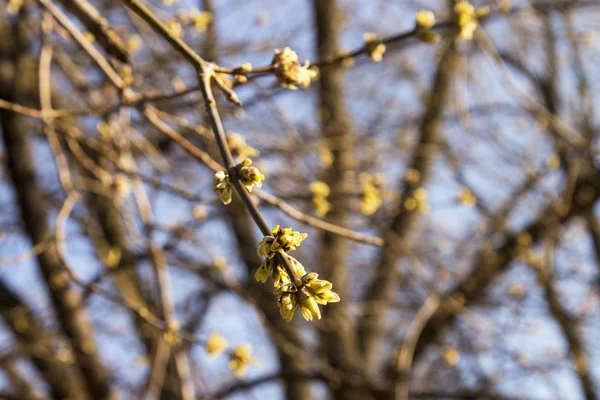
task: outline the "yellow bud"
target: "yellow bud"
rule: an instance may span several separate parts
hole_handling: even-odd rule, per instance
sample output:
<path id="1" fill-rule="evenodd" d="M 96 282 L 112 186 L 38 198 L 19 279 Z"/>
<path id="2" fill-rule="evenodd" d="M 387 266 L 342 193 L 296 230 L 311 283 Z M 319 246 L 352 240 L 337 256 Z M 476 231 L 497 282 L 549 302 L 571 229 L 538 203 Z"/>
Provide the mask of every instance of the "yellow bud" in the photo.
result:
<path id="1" fill-rule="evenodd" d="M 315 294 L 319 294 L 330 291 L 332 287 L 332 286 L 331 282 L 325 280 L 315 279 L 315 280 L 306 284 L 307 288 L 313 293 Z"/>
<path id="2" fill-rule="evenodd" d="M 266 283 L 267 280 L 271 272 L 272 268 L 267 261 L 258 268 L 255 274 L 255 279 L 260 282 L 265 283 Z"/>
<path id="3" fill-rule="evenodd" d="M 317 295 L 318 298 L 326 302 L 332 303 L 339 302 L 340 300 L 340 296 L 336 293 L 330 290 L 325 292 L 324 292 Z"/>
<path id="4" fill-rule="evenodd" d="M 314 315 L 319 320 L 321 319 L 321 315 L 318 304 L 313 296 L 309 296 L 301 299 L 303 317 L 308 321 L 312 321 Z M 304 309 L 308 310 L 308 314 Z"/>

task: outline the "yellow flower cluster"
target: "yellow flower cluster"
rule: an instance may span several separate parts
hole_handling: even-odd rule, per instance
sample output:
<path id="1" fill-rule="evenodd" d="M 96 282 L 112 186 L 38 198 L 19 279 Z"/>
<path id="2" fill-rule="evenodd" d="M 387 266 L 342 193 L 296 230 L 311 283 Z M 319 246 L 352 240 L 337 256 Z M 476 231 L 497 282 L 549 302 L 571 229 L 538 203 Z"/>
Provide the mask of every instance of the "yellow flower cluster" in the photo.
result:
<path id="1" fill-rule="evenodd" d="M 311 295 L 301 299 L 301 311 L 302 315 L 307 321 L 311 321 L 314 315 L 318 319 L 322 318 L 320 312 L 318 305 L 326 305 L 330 303 L 340 302 L 340 298 L 338 294 L 332 291 L 332 283 L 326 280 L 318 279 L 318 274 L 313 272 L 302 277 L 303 285 L 307 288 Z"/>
<path id="2" fill-rule="evenodd" d="M 489 7 L 482 7 L 475 10 L 474 6 L 465 0 L 462 0 L 455 4 L 454 11 L 456 16 L 456 20 L 459 30 L 459 37 L 465 40 L 472 40 L 475 31 L 479 25 L 478 19 L 488 14 L 489 12 Z"/>
<path id="3" fill-rule="evenodd" d="M 294 90 L 298 89 L 296 85 L 306 88 L 310 85 L 311 81 L 317 76 L 317 72 L 309 69 L 310 64 L 307 60 L 303 65 L 299 63 L 297 54 L 287 46 L 284 50 L 275 49 L 273 59 L 271 65 L 276 69 L 274 70 L 278 85 Z"/>
<path id="4" fill-rule="evenodd" d="M 325 216 L 331 209 L 333 205 L 326 199 L 330 194 L 330 189 L 328 185 L 324 182 L 320 181 L 315 181 L 309 186 L 313 196 L 312 199 L 316 214 L 321 217 Z"/>
<path id="5" fill-rule="evenodd" d="M 262 188 L 262 182 L 265 177 L 257 168 L 252 166 L 252 161 L 248 158 L 235 167 L 238 172 L 240 181 L 250 193 L 254 187 Z M 214 176 L 215 180 L 214 187 L 215 192 L 219 193 L 220 199 L 225 205 L 229 204 L 232 199 L 233 186 L 231 182 L 229 174 L 225 171 L 218 171 Z"/>
<path id="6" fill-rule="evenodd" d="M 416 35 L 418 39 L 424 42 L 429 43 L 435 43 L 440 41 L 440 35 L 435 33 L 431 32 L 431 28 L 435 26 L 436 20 L 434 13 L 432 11 L 424 10 L 417 13 L 416 18 Z"/>
<path id="7" fill-rule="evenodd" d="M 307 234 L 292 230 L 292 228 L 282 228 L 278 225 L 272 229 L 272 236 L 265 236 L 259 244 L 258 255 L 271 259 L 276 255 L 295 250 L 307 236 Z"/>
<path id="8" fill-rule="evenodd" d="M 236 158 L 243 159 L 249 157 L 257 157 L 260 153 L 258 150 L 248 145 L 245 140 L 242 136 L 234 132 L 230 132 L 227 136 L 227 143 L 233 156 Z"/>
<path id="9" fill-rule="evenodd" d="M 265 177 L 256 167 L 252 166 L 252 161 L 247 157 L 242 163 L 237 166 L 239 172 L 239 176 L 242 183 L 246 188 L 250 193 L 253 187 L 262 187 L 262 182 Z"/>
<path id="10" fill-rule="evenodd" d="M 245 375 L 248 365 L 253 364 L 258 361 L 251 356 L 252 348 L 249 344 L 245 344 L 240 346 L 233 350 L 230 354 L 229 367 L 233 372 L 236 377 L 242 377 Z"/>
<path id="11" fill-rule="evenodd" d="M 338 294 L 332 291 L 332 283 L 326 280 L 318 279 L 318 274 L 313 272 L 305 275 L 301 278 L 303 287 L 307 289 L 309 295 L 300 293 L 297 288 L 291 283 L 284 284 L 278 287 L 275 292 L 278 296 L 278 307 L 281 315 L 286 321 L 290 321 L 293 317 L 295 310 L 299 307 L 303 318 L 307 321 L 312 321 L 314 317 L 321 320 L 321 315 L 319 305 L 326 305 L 329 303 L 339 302 L 340 298 Z"/>
<path id="12" fill-rule="evenodd" d="M 289 228 L 284 229 L 277 225 L 272 232 L 272 236 L 266 236 L 259 244 L 258 255 L 266 258 L 265 262 L 257 269 L 255 276 L 256 280 L 265 283 L 271 274 L 275 289 L 275 293 L 278 297 L 278 308 L 283 319 L 287 321 L 291 320 L 296 309 L 300 308 L 302 315 L 307 321 L 311 321 L 315 317 L 320 320 L 321 316 L 319 305 L 325 305 L 329 302 L 336 302 L 340 300 L 339 295 L 332 291 L 332 283 L 325 280 L 318 279 L 318 274 L 314 273 L 307 274 L 302 264 L 295 259 L 285 253 L 296 249 L 306 237 L 306 233 L 300 233 Z M 297 276 L 301 276 L 300 282 L 292 282 L 283 264 L 283 256 L 289 263 Z"/>
<path id="13" fill-rule="evenodd" d="M 367 52 L 372 60 L 376 62 L 380 62 L 382 60 L 385 53 L 387 49 L 385 44 L 381 43 L 376 35 L 372 33 L 365 33 L 363 36 Z"/>

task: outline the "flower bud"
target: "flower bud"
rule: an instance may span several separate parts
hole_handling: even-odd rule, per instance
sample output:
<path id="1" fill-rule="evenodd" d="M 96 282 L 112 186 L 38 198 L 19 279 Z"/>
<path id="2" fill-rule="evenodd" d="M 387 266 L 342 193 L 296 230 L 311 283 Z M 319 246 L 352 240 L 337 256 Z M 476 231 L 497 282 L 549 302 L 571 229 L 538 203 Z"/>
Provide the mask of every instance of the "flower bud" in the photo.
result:
<path id="1" fill-rule="evenodd" d="M 301 299 L 301 304 L 302 306 L 301 311 L 304 317 L 307 321 L 311 321 L 314 315 L 319 320 L 321 319 L 321 315 L 318 304 L 316 300 L 313 296 L 309 296 Z"/>
<path id="2" fill-rule="evenodd" d="M 255 279 L 260 282 L 265 283 L 266 283 L 267 280 L 271 272 L 272 268 L 270 264 L 266 261 L 257 269 L 257 270 L 255 274 Z"/>

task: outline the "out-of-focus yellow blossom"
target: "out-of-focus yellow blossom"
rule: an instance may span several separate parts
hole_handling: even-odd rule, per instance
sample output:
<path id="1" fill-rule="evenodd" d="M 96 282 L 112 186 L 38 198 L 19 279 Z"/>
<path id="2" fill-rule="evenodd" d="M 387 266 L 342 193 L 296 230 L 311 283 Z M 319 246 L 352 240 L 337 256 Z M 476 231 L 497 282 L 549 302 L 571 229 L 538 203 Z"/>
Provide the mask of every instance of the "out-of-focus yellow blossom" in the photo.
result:
<path id="1" fill-rule="evenodd" d="M 506 14 L 509 13 L 512 7 L 511 0 L 498 0 L 498 7 L 500 11 L 501 12 Z"/>
<path id="2" fill-rule="evenodd" d="M 321 165 L 323 168 L 328 169 L 333 164 L 334 158 L 333 152 L 332 152 L 330 148 L 327 144 L 323 143 L 319 148 L 319 153 Z"/>
<path id="3" fill-rule="evenodd" d="M 355 65 L 355 59 L 352 57 L 344 57 L 341 61 L 341 66 L 345 68 L 349 68 Z"/>
<path id="4" fill-rule="evenodd" d="M 384 55 L 387 49 L 385 44 L 381 43 L 376 35 L 372 33 L 365 33 L 363 36 L 363 40 L 365 41 L 365 45 L 370 58 L 375 62 L 379 62 L 383 59 L 383 55 Z"/>
<path id="5" fill-rule="evenodd" d="M 312 199 L 316 214 L 321 217 L 325 216 L 331 209 L 333 205 L 326 199 L 330 194 L 330 189 L 328 185 L 324 182 L 320 181 L 315 181 L 310 185 L 310 189 L 313 195 Z"/>
<path id="6" fill-rule="evenodd" d="M 124 84 L 128 86 L 132 84 L 134 82 L 134 78 L 131 66 L 130 65 L 126 65 L 122 67 L 120 75 L 123 80 Z"/>
<path id="7" fill-rule="evenodd" d="M 134 53 L 138 52 L 141 47 L 142 43 L 142 39 L 140 35 L 135 34 L 130 36 L 127 40 L 126 44 L 126 48 L 128 53 Z"/>
<path id="8" fill-rule="evenodd" d="M 273 59 L 271 64 L 275 69 L 275 77 L 276 75 L 278 85 L 294 90 L 298 89 L 296 85 L 306 88 L 310 85 L 311 81 L 317 76 L 317 72 L 309 69 L 310 64 L 307 60 L 303 65 L 299 63 L 297 54 L 287 46 L 284 50 L 275 49 Z"/>
<path id="9" fill-rule="evenodd" d="M 526 288 L 524 284 L 520 282 L 515 282 L 511 283 L 507 290 L 509 296 L 515 299 L 522 299 L 526 294 Z"/>
<path id="10" fill-rule="evenodd" d="M 102 120 L 97 123 L 96 128 L 100 134 L 100 135 L 104 140 L 108 140 L 112 138 L 113 134 L 113 130 L 109 123 L 105 121 Z"/>
<path id="11" fill-rule="evenodd" d="M 260 153 L 258 150 L 248 145 L 245 140 L 242 136 L 233 132 L 227 133 L 227 143 L 233 156 L 236 158 L 243 159 L 249 157 L 257 157 Z"/>
<path id="12" fill-rule="evenodd" d="M 96 41 L 96 38 L 94 34 L 90 32 L 85 32 L 84 35 L 85 39 L 90 42 L 93 43 Z"/>
<path id="13" fill-rule="evenodd" d="M 330 192 L 330 188 L 329 187 L 325 182 L 319 181 L 315 181 L 310 185 L 310 189 L 313 194 L 317 194 L 321 196 L 325 197 L 329 196 Z"/>
<path id="14" fill-rule="evenodd" d="M 221 335 L 213 331 L 210 335 L 206 343 L 205 347 L 208 354 L 212 357 L 216 356 L 224 351 L 228 346 L 226 339 Z"/>
<path id="15" fill-rule="evenodd" d="M 227 260 L 223 257 L 216 257 L 213 262 L 213 265 L 216 270 L 221 271 L 225 270 L 225 269 L 228 265 L 228 264 Z"/>
<path id="16" fill-rule="evenodd" d="M 182 25 L 176 20 L 169 20 L 171 21 L 167 21 L 167 27 L 172 34 L 180 39 L 183 35 L 184 31 Z"/>
<path id="17" fill-rule="evenodd" d="M 185 81 L 179 76 L 174 76 L 171 81 L 172 84 L 174 89 L 179 93 L 185 91 L 186 87 Z"/>
<path id="18" fill-rule="evenodd" d="M 226 205 L 231 203 L 232 199 L 232 185 L 228 175 L 225 171 L 218 171 L 214 176 L 215 178 L 214 191 L 218 193 L 222 203 Z"/>
<path id="19" fill-rule="evenodd" d="M 247 157 L 242 163 L 238 165 L 239 171 L 239 176 L 240 180 L 249 192 L 251 192 L 253 187 L 262 188 L 262 182 L 265 177 L 256 167 L 252 166 L 252 161 Z"/>
<path id="20" fill-rule="evenodd" d="M 412 195 L 407 198 L 404 203 L 405 208 L 409 211 L 416 211 L 422 214 L 426 214 L 430 208 L 428 203 L 428 199 L 427 192 L 424 188 L 417 188 L 412 194 Z"/>
<path id="21" fill-rule="evenodd" d="M 201 205 L 197 205 L 193 207 L 192 212 L 193 217 L 198 220 L 201 221 L 205 220 L 208 216 L 208 212 L 205 206 Z"/>
<path id="22" fill-rule="evenodd" d="M 233 372 L 236 377 L 242 377 L 245 375 L 248 365 L 253 364 L 257 362 L 257 360 L 251 357 L 252 348 L 249 344 L 245 344 L 238 347 L 231 352 L 230 355 L 229 367 Z"/>
<path id="23" fill-rule="evenodd" d="M 430 30 L 435 24 L 436 20 L 435 16 L 433 12 L 428 10 L 423 10 L 418 12 L 416 16 L 416 35 L 418 39 L 424 42 L 429 43 L 434 43 L 439 42 L 441 38 L 439 34 L 434 33 Z"/>
<path id="24" fill-rule="evenodd" d="M 472 207 L 476 205 L 477 204 L 477 200 L 474 194 L 467 188 L 462 188 L 458 196 L 458 199 L 459 203 L 468 207 Z"/>
<path id="25" fill-rule="evenodd" d="M 131 192 L 132 188 L 130 180 L 126 175 L 122 174 L 117 174 L 113 182 L 113 189 L 117 197 L 120 198 L 125 197 Z"/>
<path id="26" fill-rule="evenodd" d="M 168 326 L 166 331 L 164 332 L 162 336 L 164 341 L 170 344 L 174 344 L 179 342 L 180 338 L 177 334 L 180 330 L 180 326 L 178 322 L 171 322 Z"/>
<path id="27" fill-rule="evenodd" d="M 460 353 L 459 351 L 455 349 L 450 347 L 446 347 L 445 349 L 444 347 L 442 354 L 445 361 L 448 365 L 453 366 L 455 365 L 459 362 L 460 358 Z"/>
<path id="28" fill-rule="evenodd" d="M 558 169 L 560 166 L 560 158 L 557 154 L 553 154 L 547 158 L 545 162 L 547 168 L 554 170 Z"/>
<path id="29" fill-rule="evenodd" d="M 477 9 L 476 10 L 472 4 L 465 0 L 462 0 L 455 4 L 454 11 L 456 16 L 456 20 L 459 30 L 459 37 L 465 40 L 472 40 L 475 31 L 479 25 L 478 19 L 488 14 L 489 12 L 489 7 L 482 7 Z"/>
<path id="30" fill-rule="evenodd" d="M 362 193 L 360 201 L 360 206 L 361 212 L 365 215 L 372 215 L 378 210 L 382 203 L 382 191 L 381 191 L 383 184 L 381 177 L 378 175 L 373 175 L 366 173 L 362 173 L 359 177 L 362 188 Z"/>
<path id="31" fill-rule="evenodd" d="M 419 12 L 418 12 L 416 16 L 416 23 L 418 28 L 427 29 L 429 29 L 435 25 L 436 20 L 435 15 L 432 11 L 427 10 L 423 10 Z"/>
<path id="32" fill-rule="evenodd" d="M 23 0 L 9 0 L 7 6 L 6 4 L 6 9 L 9 15 L 14 15 L 18 14 L 20 10 L 23 5 Z"/>
<path id="33" fill-rule="evenodd" d="M 205 32 L 212 21 L 213 17 L 212 13 L 204 11 L 196 11 L 192 13 L 191 18 L 194 28 L 195 29 L 200 32 Z"/>
<path id="34" fill-rule="evenodd" d="M 430 208 L 428 201 L 428 196 L 427 192 L 424 188 L 420 188 L 416 190 L 415 189 L 414 197 L 417 201 L 417 211 L 422 214 L 424 214 L 428 212 Z"/>
<path id="35" fill-rule="evenodd" d="M 421 178 L 421 175 L 419 171 L 411 168 L 406 171 L 405 175 L 405 179 L 408 183 L 413 184 L 415 184 L 419 182 Z"/>

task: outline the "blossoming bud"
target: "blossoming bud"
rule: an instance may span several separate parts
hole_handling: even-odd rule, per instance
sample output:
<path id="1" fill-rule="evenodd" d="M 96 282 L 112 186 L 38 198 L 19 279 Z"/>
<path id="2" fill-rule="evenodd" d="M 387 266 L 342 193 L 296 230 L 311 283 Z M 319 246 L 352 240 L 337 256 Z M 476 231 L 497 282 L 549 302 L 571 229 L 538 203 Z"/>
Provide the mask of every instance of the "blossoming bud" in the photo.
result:
<path id="1" fill-rule="evenodd" d="M 310 65 L 307 60 L 303 65 L 299 64 L 297 54 L 287 46 L 284 50 L 275 49 L 272 64 L 275 68 L 275 75 L 277 79 L 277 83 L 281 86 L 286 87 L 293 90 L 297 89 L 296 84 L 304 88 L 308 87 L 313 79 L 317 76 L 316 72 L 309 69 Z"/>
<path id="2" fill-rule="evenodd" d="M 218 193 L 221 201 L 226 205 L 231 203 L 232 199 L 232 185 L 229 178 L 227 172 L 223 171 L 218 171 L 214 176 L 215 180 L 214 191 Z"/>
<path id="3" fill-rule="evenodd" d="M 281 315 L 284 320 L 288 322 L 293 318 L 294 313 L 297 306 L 296 296 L 292 293 L 283 293 L 278 300 L 278 307 Z"/>
<path id="4" fill-rule="evenodd" d="M 260 282 L 265 283 L 266 283 L 267 280 L 272 270 L 272 265 L 268 262 L 271 260 L 266 260 L 257 270 L 255 274 L 255 279 Z"/>
<path id="5" fill-rule="evenodd" d="M 318 304 L 314 296 L 309 296 L 301 299 L 301 311 L 304 318 L 308 321 L 312 321 L 313 316 L 320 320 L 321 319 L 321 315 Z"/>
<path id="6" fill-rule="evenodd" d="M 253 187 L 262 187 L 262 181 L 265 177 L 255 166 L 251 166 L 252 162 L 248 157 L 240 164 L 238 164 L 239 172 L 239 176 L 241 181 L 249 192 L 251 192 Z"/>

